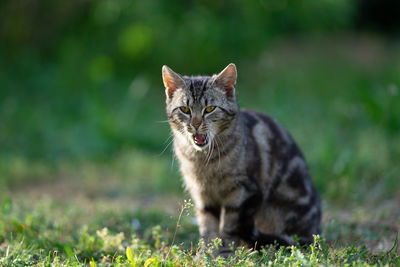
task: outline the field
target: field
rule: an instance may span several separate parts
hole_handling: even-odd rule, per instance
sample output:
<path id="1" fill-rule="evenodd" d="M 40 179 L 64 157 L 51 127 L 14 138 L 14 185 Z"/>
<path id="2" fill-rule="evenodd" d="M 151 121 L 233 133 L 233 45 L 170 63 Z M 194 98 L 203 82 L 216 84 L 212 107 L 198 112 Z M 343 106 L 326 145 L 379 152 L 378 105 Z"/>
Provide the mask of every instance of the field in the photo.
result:
<path id="1" fill-rule="evenodd" d="M 164 117 L 164 94 L 160 78 L 159 83 L 148 82 L 143 76 L 132 84 L 108 84 L 109 88 L 116 87 L 131 88 L 126 90 L 116 90 L 114 95 L 109 92 L 87 92 L 82 96 L 92 100 L 76 109 L 62 109 L 70 106 L 77 95 L 54 96 L 50 89 L 32 99 L 30 94 L 9 94 L 2 101 L 0 113 L 1 127 L 0 140 L 4 146 L 0 155 L 0 266 L 185 266 L 190 265 L 209 266 L 327 266 L 349 266 L 400 265 L 400 247 L 398 243 L 400 227 L 400 45 L 375 36 L 338 34 L 323 37 L 318 35 L 279 38 L 264 48 L 262 53 L 237 63 L 239 76 L 237 89 L 239 102 L 242 107 L 260 110 L 276 118 L 291 132 L 303 150 L 309 163 L 314 182 L 323 199 L 323 234 L 308 248 L 293 247 L 277 249 L 271 246 L 259 252 L 240 250 L 231 258 L 214 258 L 207 253 L 195 261 L 194 256 L 199 246 L 198 233 L 190 198 L 182 188 L 177 162 L 173 162 L 171 149 L 168 144 L 169 129 Z M 26 76 L 34 86 L 52 86 L 44 76 Z M 6 86 L 25 82 L 9 79 L 3 75 L 0 80 Z M 46 66 L 41 66 L 43 75 L 52 73 Z M 225 66 L 215 66 L 215 73 Z M 184 68 L 175 70 L 186 74 Z M 153 68 L 161 70 L 161 65 Z"/>

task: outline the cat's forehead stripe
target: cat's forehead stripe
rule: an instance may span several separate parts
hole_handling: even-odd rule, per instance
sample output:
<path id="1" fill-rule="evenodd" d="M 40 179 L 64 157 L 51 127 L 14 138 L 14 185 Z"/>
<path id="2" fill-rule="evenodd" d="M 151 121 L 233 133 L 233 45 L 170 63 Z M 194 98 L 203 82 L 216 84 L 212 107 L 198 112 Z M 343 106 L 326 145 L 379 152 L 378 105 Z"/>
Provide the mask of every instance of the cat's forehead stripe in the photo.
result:
<path id="1" fill-rule="evenodd" d="M 203 98 L 207 83 L 208 83 L 209 77 L 188 77 L 188 78 L 190 82 L 189 91 L 192 97 L 193 101 L 194 102 L 198 102 Z"/>

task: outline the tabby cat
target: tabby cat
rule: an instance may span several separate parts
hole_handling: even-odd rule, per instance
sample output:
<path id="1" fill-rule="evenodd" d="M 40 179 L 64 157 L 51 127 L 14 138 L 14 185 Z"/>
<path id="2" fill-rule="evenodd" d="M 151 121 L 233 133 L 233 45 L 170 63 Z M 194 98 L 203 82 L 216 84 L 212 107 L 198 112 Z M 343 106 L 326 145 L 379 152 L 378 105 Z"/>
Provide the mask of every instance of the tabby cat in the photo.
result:
<path id="1" fill-rule="evenodd" d="M 190 193 L 194 202 L 199 226 L 200 236 L 207 242 L 217 237 L 221 238 L 222 244 L 219 254 L 229 254 L 232 243 L 257 248 L 261 246 L 276 243 L 280 245 L 307 244 L 313 241 L 313 235 L 320 233 L 320 220 L 321 216 L 320 199 L 311 180 L 307 165 L 301 152 L 289 133 L 272 118 L 257 112 L 238 109 L 235 93 L 237 72 L 235 64 L 230 64 L 216 76 L 181 76 L 166 66 L 162 66 L 162 74 L 166 95 L 166 112 L 174 137 L 174 151 L 180 162 L 181 170 L 186 187 Z"/>

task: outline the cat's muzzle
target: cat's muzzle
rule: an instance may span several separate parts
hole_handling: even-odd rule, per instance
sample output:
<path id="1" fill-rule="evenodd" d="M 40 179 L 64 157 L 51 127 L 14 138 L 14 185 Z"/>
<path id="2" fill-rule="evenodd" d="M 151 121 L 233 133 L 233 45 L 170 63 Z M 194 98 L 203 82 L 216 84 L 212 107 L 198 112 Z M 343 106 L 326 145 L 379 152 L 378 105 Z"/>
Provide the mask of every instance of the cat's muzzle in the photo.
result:
<path id="1" fill-rule="evenodd" d="M 207 135 L 205 134 L 199 134 L 197 133 L 193 135 L 193 139 L 195 144 L 200 147 L 203 147 L 207 145 L 208 141 Z"/>

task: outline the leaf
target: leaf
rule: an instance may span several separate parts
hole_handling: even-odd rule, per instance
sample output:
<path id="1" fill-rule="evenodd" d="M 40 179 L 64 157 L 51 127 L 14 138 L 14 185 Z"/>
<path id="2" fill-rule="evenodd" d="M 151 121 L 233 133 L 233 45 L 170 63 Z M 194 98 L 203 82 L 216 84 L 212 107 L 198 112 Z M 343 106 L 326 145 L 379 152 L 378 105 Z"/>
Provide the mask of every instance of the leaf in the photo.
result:
<path id="1" fill-rule="evenodd" d="M 71 248 L 72 247 L 70 247 L 66 245 L 65 244 L 64 249 L 68 257 L 69 258 L 73 258 L 74 256 L 74 254 Z"/>
<path id="2" fill-rule="evenodd" d="M 129 261 L 132 265 L 134 265 L 134 261 L 133 256 L 131 250 L 132 249 L 128 246 L 126 249 L 126 256 Z"/>
<path id="3" fill-rule="evenodd" d="M 97 265 L 94 260 L 94 258 L 92 258 L 92 260 L 88 263 L 90 263 L 90 267 L 97 267 Z"/>
<path id="4" fill-rule="evenodd" d="M 144 267 L 147 267 L 155 261 L 155 259 L 154 258 L 150 258 L 146 260 L 144 264 Z"/>

